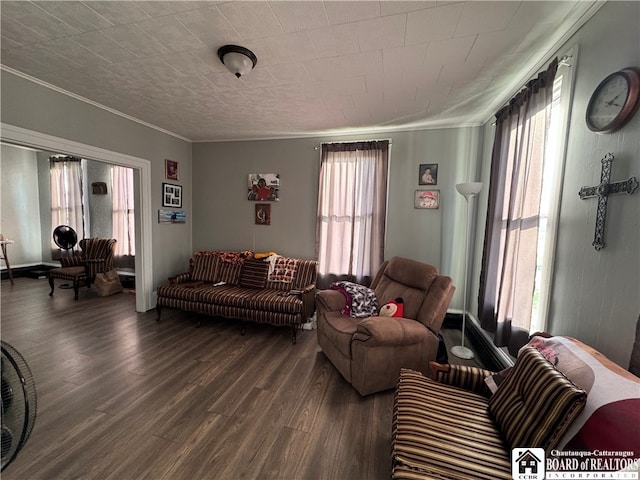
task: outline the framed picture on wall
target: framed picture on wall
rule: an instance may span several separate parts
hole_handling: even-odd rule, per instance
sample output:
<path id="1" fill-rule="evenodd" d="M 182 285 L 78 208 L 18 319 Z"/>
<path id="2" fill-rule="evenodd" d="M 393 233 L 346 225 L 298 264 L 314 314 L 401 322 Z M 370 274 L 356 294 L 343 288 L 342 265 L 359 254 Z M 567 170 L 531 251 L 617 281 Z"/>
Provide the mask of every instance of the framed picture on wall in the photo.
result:
<path id="1" fill-rule="evenodd" d="M 179 210 L 170 210 L 158 209 L 158 223 L 186 223 L 186 212 Z"/>
<path id="2" fill-rule="evenodd" d="M 279 201 L 279 193 L 280 179 L 279 174 L 271 173 L 263 173 L 259 174 L 248 174 L 248 186 L 247 199 L 253 201 Z"/>
<path id="3" fill-rule="evenodd" d="M 439 204 L 440 190 L 416 190 L 414 200 L 414 207 L 418 209 L 435 209 L 439 208 Z"/>
<path id="4" fill-rule="evenodd" d="M 165 173 L 166 179 L 177 181 L 179 180 L 178 169 L 178 162 L 173 160 L 165 159 Z"/>
<path id="5" fill-rule="evenodd" d="M 271 205 L 264 203 L 255 204 L 255 225 L 271 225 Z"/>
<path id="6" fill-rule="evenodd" d="M 421 164 L 419 167 L 419 185 L 437 185 L 438 171 L 438 164 Z"/>
<path id="7" fill-rule="evenodd" d="M 165 207 L 182 208 L 182 186 L 165 183 L 163 183 L 162 198 L 162 205 Z"/>

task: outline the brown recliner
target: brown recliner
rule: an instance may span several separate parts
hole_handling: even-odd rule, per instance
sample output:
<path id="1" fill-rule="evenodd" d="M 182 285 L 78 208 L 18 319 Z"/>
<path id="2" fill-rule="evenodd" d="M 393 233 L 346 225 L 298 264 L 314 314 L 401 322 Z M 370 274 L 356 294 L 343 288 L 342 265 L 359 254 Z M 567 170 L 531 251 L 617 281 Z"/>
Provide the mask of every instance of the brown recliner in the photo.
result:
<path id="1" fill-rule="evenodd" d="M 347 381 L 363 396 L 396 387 L 401 368 L 410 368 L 428 374 L 429 362 L 435 360 L 438 346 L 438 334 L 455 289 L 450 277 L 439 275 L 436 267 L 401 257 L 394 257 L 382 264 L 371 285 L 379 306 L 400 297 L 404 303 L 404 318 L 377 316 L 361 319 L 344 316 L 341 312 L 347 302 L 344 295 L 336 290 L 323 290 L 317 294 L 317 334 L 318 342 L 324 353 Z"/>

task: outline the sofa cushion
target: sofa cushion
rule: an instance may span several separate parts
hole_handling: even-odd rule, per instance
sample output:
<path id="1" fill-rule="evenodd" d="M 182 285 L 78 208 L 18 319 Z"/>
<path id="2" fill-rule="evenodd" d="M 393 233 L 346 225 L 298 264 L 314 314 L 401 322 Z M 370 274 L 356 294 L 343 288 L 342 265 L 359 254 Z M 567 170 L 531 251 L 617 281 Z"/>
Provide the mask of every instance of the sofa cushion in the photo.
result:
<path id="1" fill-rule="evenodd" d="M 243 262 L 239 282 L 239 286 L 254 288 L 264 288 L 266 284 L 268 274 L 269 264 L 261 260 L 248 259 Z"/>
<path id="2" fill-rule="evenodd" d="M 274 261 L 272 270 L 269 274 L 269 281 L 274 282 L 292 283 L 294 279 L 298 265 L 299 259 L 280 256 L 277 256 Z"/>
<path id="3" fill-rule="evenodd" d="M 522 447 L 543 448 L 547 451 L 556 447 L 561 437 L 584 407 L 586 400 L 586 393 L 575 385 L 551 365 L 537 349 L 528 346 L 520 354 L 511 373 L 489 400 L 489 410 L 503 434 L 510 448 Z"/>
<path id="4" fill-rule="evenodd" d="M 487 398 L 479 394 L 436 382 L 413 370 L 402 369 L 394 400 L 392 437 L 393 448 L 392 452 L 393 468 L 392 478 L 439 478 L 467 480 L 471 478 L 478 479 L 511 479 L 511 461 L 501 434 L 487 411 Z"/>
<path id="5" fill-rule="evenodd" d="M 242 267 L 242 263 L 233 263 L 220 260 L 217 271 L 216 276 L 216 282 L 224 282 L 231 285 L 238 285 L 240 278 Z"/>
<path id="6" fill-rule="evenodd" d="M 214 255 L 195 255 L 193 258 L 193 268 L 191 274 L 191 279 L 195 281 L 216 282 L 216 276 L 218 264 L 218 257 Z"/>

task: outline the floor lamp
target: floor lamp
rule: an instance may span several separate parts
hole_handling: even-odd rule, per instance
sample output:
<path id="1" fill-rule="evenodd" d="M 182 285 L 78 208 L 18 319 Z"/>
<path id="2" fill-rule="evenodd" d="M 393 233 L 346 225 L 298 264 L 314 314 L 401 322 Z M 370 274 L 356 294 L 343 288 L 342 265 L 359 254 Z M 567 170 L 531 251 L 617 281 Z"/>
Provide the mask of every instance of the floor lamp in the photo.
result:
<path id="1" fill-rule="evenodd" d="M 452 354 L 459 358 L 466 359 L 470 359 L 474 358 L 474 352 L 465 346 L 465 339 L 467 291 L 468 261 L 468 241 L 470 233 L 469 225 L 471 216 L 470 199 L 474 197 L 481 191 L 483 184 L 480 182 L 468 182 L 455 185 L 458 192 L 465 197 L 467 206 L 467 212 L 465 238 L 464 259 L 464 276 L 463 299 L 462 339 L 461 346 L 454 346 L 451 350 Z"/>

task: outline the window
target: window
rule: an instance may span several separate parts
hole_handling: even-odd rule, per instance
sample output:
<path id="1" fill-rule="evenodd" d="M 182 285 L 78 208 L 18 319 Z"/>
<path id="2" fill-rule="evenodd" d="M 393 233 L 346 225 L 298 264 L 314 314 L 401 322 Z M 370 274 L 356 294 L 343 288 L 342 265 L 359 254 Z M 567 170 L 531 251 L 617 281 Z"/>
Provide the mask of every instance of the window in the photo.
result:
<path id="1" fill-rule="evenodd" d="M 52 233 L 59 225 L 66 225 L 74 229 L 79 239 L 84 238 L 84 224 L 83 183 L 82 161 L 80 158 L 65 156 L 53 156 L 49 158 L 50 164 L 51 215 L 51 225 Z M 59 247 L 52 241 L 51 245 L 54 252 L 58 251 Z"/>
<path id="2" fill-rule="evenodd" d="M 117 240 L 115 252 L 116 256 L 135 256 L 135 231 L 134 198 L 133 169 L 125 167 L 116 166 L 112 166 L 112 196 L 113 202 L 112 213 L 113 237 Z"/>
<path id="3" fill-rule="evenodd" d="M 388 141 L 372 141 L 367 142 L 322 144 L 322 151 L 316 236 L 316 253 L 319 263 L 319 286 L 326 287 L 333 281 L 341 278 L 365 284 L 369 284 L 384 258 L 384 245 L 388 171 L 390 146 Z"/>
<path id="4" fill-rule="evenodd" d="M 480 286 L 479 314 L 482 327 L 495 334 L 495 343 L 500 346 L 508 346 L 514 335 L 525 340 L 531 330 L 545 330 L 552 271 L 558 208 L 564 161 L 564 144 L 568 112 L 569 73 L 565 65 L 559 65 L 556 58 L 548 69 L 533 80 L 501 110 L 496 115 L 496 136 L 493 148 L 488 211 Z"/>

